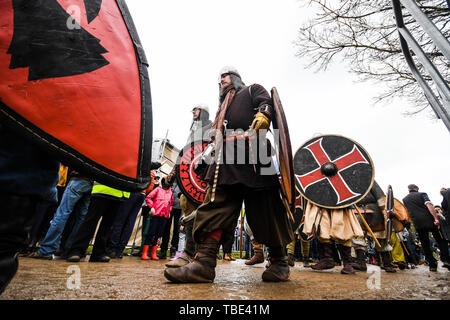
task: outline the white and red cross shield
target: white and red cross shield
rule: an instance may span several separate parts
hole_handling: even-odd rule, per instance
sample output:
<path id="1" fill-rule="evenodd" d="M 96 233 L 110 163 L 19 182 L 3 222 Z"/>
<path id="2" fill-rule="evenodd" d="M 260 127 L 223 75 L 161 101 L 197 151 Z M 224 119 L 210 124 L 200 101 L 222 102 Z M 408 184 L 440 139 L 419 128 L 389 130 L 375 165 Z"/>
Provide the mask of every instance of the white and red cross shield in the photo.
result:
<path id="1" fill-rule="evenodd" d="M 371 159 L 368 153 L 358 143 L 345 137 L 336 135 L 322 135 L 309 140 L 299 148 L 294 157 L 294 168 L 296 180 L 296 184 L 300 192 L 306 199 L 319 206 L 334 209 L 347 207 L 359 201 L 369 192 L 374 180 L 374 167 Z"/>

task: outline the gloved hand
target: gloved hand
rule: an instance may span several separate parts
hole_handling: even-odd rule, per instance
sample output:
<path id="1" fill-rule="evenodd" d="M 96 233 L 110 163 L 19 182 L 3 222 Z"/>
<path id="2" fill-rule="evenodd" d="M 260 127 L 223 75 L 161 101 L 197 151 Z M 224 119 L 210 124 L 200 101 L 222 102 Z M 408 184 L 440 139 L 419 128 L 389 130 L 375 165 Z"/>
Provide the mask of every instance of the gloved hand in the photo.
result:
<path id="1" fill-rule="evenodd" d="M 252 129 L 256 131 L 257 134 L 261 129 L 268 129 L 270 125 L 270 121 L 268 117 L 264 114 L 262 112 L 258 112 L 255 116 L 255 117 L 250 127 Z"/>

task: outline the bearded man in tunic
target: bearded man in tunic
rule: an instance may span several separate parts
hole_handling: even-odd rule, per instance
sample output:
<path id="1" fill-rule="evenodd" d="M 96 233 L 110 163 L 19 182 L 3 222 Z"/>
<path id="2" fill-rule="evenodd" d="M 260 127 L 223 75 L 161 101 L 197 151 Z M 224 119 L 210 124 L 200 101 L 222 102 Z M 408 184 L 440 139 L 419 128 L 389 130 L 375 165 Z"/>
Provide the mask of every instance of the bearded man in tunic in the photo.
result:
<path id="1" fill-rule="evenodd" d="M 244 202 L 248 223 L 254 234 L 255 240 L 266 245 L 269 252 L 270 265 L 262 274 L 263 281 L 287 281 L 290 274 L 285 246 L 293 240 L 293 232 L 287 212 L 280 195 L 280 186 L 271 157 L 260 157 L 261 151 L 271 152 L 271 147 L 265 135 L 270 124 L 274 119 L 274 109 L 272 99 L 264 87 L 258 84 L 248 86 L 244 84 L 238 71 L 232 67 L 226 67 L 221 70 L 219 85 L 220 90 L 218 111 L 212 126 L 212 140 L 214 144 L 214 161 L 208 165 L 205 176 L 208 186 L 204 202 L 199 206 L 194 223 L 193 237 L 198 246 L 198 250 L 192 262 L 179 268 L 167 268 L 164 273 L 167 279 L 176 283 L 205 282 L 213 282 L 215 278 L 216 257 L 219 249 L 219 244 L 232 234 Z"/>

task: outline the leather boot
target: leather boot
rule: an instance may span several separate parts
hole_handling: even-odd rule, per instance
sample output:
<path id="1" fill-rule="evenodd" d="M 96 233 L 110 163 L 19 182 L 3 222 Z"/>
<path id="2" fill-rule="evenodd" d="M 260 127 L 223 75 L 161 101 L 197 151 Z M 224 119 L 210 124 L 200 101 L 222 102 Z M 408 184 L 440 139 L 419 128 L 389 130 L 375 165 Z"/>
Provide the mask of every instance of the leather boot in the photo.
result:
<path id="1" fill-rule="evenodd" d="M 335 263 L 333 257 L 333 252 L 330 243 L 321 243 L 320 245 L 322 249 L 322 255 L 320 260 L 317 264 L 313 265 L 310 267 L 314 270 L 322 270 L 331 269 L 335 267 Z"/>
<path id="2" fill-rule="evenodd" d="M 15 255 L 8 254 L 4 256 L 0 256 L 0 295 L 1 295 L 12 279 L 16 273 L 18 269 L 18 257 L 19 253 L 18 251 Z"/>
<path id="3" fill-rule="evenodd" d="M 149 245 L 144 245 L 143 248 L 143 252 L 141 258 L 143 260 L 149 260 L 150 258 L 149 256 L 148 258 Z"/>
<path id="4" fill-rule="evenodd" d="M 154 260 L 159 260 L 158 255 L 157 257 L 157 252 L 158 246 L 153 246 L 152 248 L 151 255 L 151 259 Z"/>
<path id="5" fill-rule="evenodd" d="M 363 249 L 355 249 L 356 253 L 357 257 L 356 256 L 356 261 L 352 263 L 353 270 L 354 269 L 360 271 L 367 271 L 366 261 L 365 252 Z"/>
<path id="6" fill-rule="evenodd" d="M 216 260 L 219 249 L 222 232 L 221 230 L 216 230 L 208 235 L 203 241 L 198 244 L 198 250 L 192 262 L 184 266 L 176 268 L 166 268 L 163 275 L 170 281 L 177 283 L 210 283 L 214 281 L 215 277 L 215 268 L 217 263 Z"/>
<path id="7" fill-rule="evenodd" d="M 1 208 L 0 206 L 0 295 L 1 295 L 16 273 L 18 269 L 18 256 L 19 252 L 27 247 L 29 235 L 33 225 L 33 218 L 35 211 L 37 201 L 28 197 L 18 196 L 14 195 L 2 194 L 0 197 Z"/>
<path id="8" fill-rule="evenodd" d="M 252 242 L 254 249 L 254 254 L 252 258 L 250 260 L 246 261 L 245 262 L 246 265 L 253 265 L 261 263 L 265 262 L 264 261 L 264 257 L 262 244 L 255 242 L 257 241 L 252 240 Z"/>
<path id="9" fill-rule="evenodd" d="M 310 262 L 309 264 L 310 260 L 309 262 L 309 257 L 303 257 L 303 266 L 306 268 L 311 267 Z"/>
<path id="10" fill-rule="evenodd" d="M 288 264 L 290 267 L 294 267 L 295 265 L 295 263 L 294 254 L 288 253 Z"/>
<path id="11" fill-rule="evenodd" d="M 270 266 L 263 272 L 262 277 L 263 281 L 273 282 L 288 281 L 289 279 L 290 271 L 288 263 L 288 259 L 285 248 L 281 247 L 276 248 L 269 248 Z"/>
<path id="12" fill-rule="evenodd" d="M 391 262 L 392 261 L 391 254 L 389 251 L 384 251 L 379 253 L 381 257 L 382 261 L 382 267 L 380 267 L 386 271 L 386 272 L 391 273 L 396 273 L 396 271 Z"/>
<path id="13" fill-rule="evenodd" d="M 164 259 L 163 260 L 167 258 L 167 248 L 160 248 L 160 251 L 158 255 L 156 256 L 160 259 Z M 155 260 L 157 260 L 156 258 Z"/>
<path id="14" fill-rule="evenodd" d="M 356 273 L 353 268 L 352 265 L 351 251 L 351 247 L 346 246 L 339 244 L 338 243 L 337 247 L 342 259 L 344 267 L 341 271 L 341 274 L 354 274 Z"/>
<path id="15" fill-rule="evenodd" d="M 198 250 L 192 262 L 186 265 L 176 268 L 166 268 L 163 275 L 169 280 L 176 283 L 202 283 L 213 282 L 215 277 L 216 257 L 219 250 L 219 242 L 205 242 L 198 245 Z"/>
<path id="16" fill-rule="evenodd" d="M 176 268 L 184 266 L 192 262 L 193 260 L 193 258 L 189 256 L 186 252 L 182 252 L 181 256 L 171 261 L 165 265 L 166 267 L 171 268 Z"/>

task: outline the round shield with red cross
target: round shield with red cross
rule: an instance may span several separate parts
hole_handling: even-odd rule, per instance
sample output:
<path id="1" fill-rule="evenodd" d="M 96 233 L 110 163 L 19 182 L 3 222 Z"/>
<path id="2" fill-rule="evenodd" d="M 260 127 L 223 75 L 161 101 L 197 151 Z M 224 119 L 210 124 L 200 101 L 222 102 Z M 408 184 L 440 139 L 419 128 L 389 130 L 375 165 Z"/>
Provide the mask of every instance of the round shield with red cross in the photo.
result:
<path id="1" fill-rule="evenodd" d="M 342 136 L 336 135 L 322 135 L 313 138 L 304 143 L 297 151 L 294 157 L 294 167 L 296 184 L 300 193 L 309 201 L 320 207 L 335 209 L 347 207 L 355 203 L 364 198 L 371 188 L 374 181 L 374 168 L 373 163 L 369 155 L 362 146 L 352 140 Z"/>
<path id="2" fill-rule="evenodd" d="M 208 144 L 208 141 L 200 140 L 188 144 L 180 151 L 175 168 L 175 171 L 178 185 L 182 193 L 191 201 L 198 205 L 203 203 L 206 194 L 207 182 L 200 177 L 194 170 L 195 166 L 199 161 L 202 155 L 202 153 Z"/>

